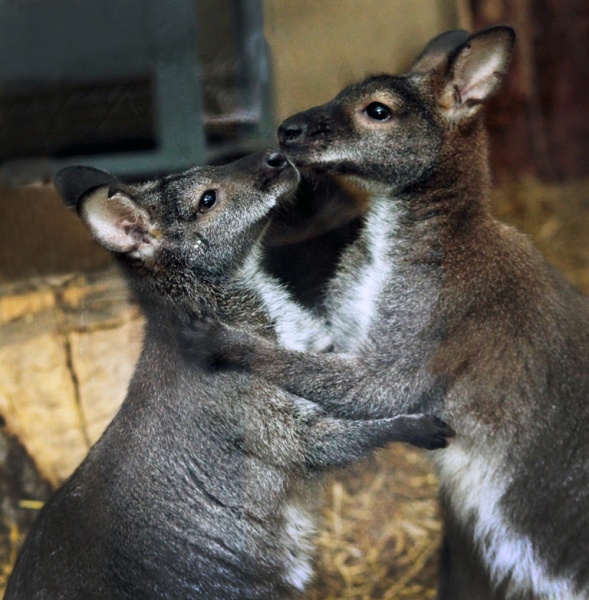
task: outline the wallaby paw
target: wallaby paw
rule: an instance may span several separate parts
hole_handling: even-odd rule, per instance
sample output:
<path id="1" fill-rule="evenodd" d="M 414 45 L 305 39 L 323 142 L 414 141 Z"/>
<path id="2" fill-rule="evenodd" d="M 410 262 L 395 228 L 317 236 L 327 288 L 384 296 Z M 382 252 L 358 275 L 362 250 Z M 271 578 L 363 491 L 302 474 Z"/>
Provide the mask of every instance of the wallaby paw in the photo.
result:
<path id="1" fill-rule="evenodd" d="M 454 430 L 446 423 L 442 419 L 430 414 L 419 414 L 412 417 L 416 419 L 415 428 L 416 439 L 411 442 L 415 445 L 425 449 L 431 450 L 447 448 L 449 438 L 456 436 Z"/>
<path id="2" fill-rule="evenodd" d="M 206 367 L 215 365 L 218 360 L 218 356 L 219 344 L 218 339 L 223 327 L 221 323 L 214 318 L 205 316 L 201 319 L 194 319 L 187 325 L 181 328 L 179 335 L 180 346 L 183 354 L 202 366 Z"/>

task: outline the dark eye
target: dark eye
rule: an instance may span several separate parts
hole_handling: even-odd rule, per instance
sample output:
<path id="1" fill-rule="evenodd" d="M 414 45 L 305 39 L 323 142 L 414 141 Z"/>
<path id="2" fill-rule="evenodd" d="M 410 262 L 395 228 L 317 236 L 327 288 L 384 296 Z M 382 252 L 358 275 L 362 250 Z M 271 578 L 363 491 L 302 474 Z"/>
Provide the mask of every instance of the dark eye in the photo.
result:
<path id="1" fill-rule="evenodd" d="M 212 208 L 215 204 L 217 200 L 217 195 L 215 190 L 206 190 L 202 195 L 199 202 L 199 212 L 206 212 Z"/>
<path id="2" fill-rule="evenodd" d="M 388 107 L 381 103 L 377 102 L 373 102 L 366 107 L 365 112 L 371 119 L 379 121 L 385 121 L 389 120 L 392 116 L 392 111 Z"/>

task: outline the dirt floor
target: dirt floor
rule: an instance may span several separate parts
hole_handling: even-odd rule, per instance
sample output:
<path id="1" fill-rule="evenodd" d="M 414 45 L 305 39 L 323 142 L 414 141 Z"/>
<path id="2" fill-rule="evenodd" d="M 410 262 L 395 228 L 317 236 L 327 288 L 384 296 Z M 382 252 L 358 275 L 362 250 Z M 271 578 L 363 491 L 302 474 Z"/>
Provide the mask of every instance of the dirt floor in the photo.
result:
<path id="1" fill-rule="evenodd" d="M 318 533 L 318 556 L 315 583 L 309 594 L 312 600 L 344 600 L 395 599 L 426 600 L 434 598 L 441 525 L 436 497 L 437 481 L 425 453 L 399 444 L 377 454 L 351 471 L 339 474 L 325 485 L 322 528 Z M 545 186 L 531 180 L 518 183 L 505 183 L 495 195 L 495 204 L 498 215 L 531 235 L 551 262 L 564 270 L 573 283 L 589 294 L 589 182 L 560 186 Z M 0 593 L 22 537 L 39 505 L 25 502 L 30 498 L 37 499 L 49 491 L 42 481 L 33 483 L 17 473 L 12 476 L 25 501 L 9 508 L 0 503 Z M 0 459 L 6 459 L 9 448 L 0 435 Z"/>

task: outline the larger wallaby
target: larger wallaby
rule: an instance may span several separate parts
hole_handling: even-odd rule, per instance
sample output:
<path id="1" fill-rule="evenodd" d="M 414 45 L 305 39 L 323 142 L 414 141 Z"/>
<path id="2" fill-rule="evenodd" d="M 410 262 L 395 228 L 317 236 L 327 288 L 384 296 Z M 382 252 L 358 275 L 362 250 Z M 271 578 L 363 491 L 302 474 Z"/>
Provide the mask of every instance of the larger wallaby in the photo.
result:
<path id="1" fill-rule="evenodd" d="M 203 167 L 142 185 L 126 186 L 104 172 L 77 166 L 58 173 L 55 184 L 68 206 L 75 207 L 97 241 L 116 254 L 147 318 L 142 352 L 122 408 L 83 463 L 43 509 L 22 550 L 7 588 L 6 600 L 157 599 L 277 600 L 298 597 L 311 577 L 314 484 L 320 471 L 346 465 L 389 441 L 402 440 L 430 447 L 443 447 L 449 430 L 435 417 L 419 416 L 353 421 L 331 417 L 317 405 L 296 397 L 250 374 L 204 372 L 184 358 L 178 329 L 192 317 L 210 313 L 229 323 L 237 323 L 292 348 L 305 348 L 315 336 L 321 336 L 321 327 L 288 299 L 284 290 L 259 269 L 261 237 L 279 196 L 296 185 L 297 173 L 279 153 L 252 156 L 224 167 Z"/>
<path id="2" fill-rule="evenodd" d="M 515 37 L 512 28 L 500 26 L 472 35 L 462 31 L 448 32 L 431 41 L 409 73 L 399 76 L 376 76 L 342 90 L 332 101 L 289 118 L 278 128 L 281 147 L 296 165 L 337 173 L 365 189 L 371 200 L 361 237 L 344 254 L 325 303 L 337 354 L 293 353 L 218 322 L 198 325 L 193 335 L 206 337 L 216 358 L 241 366 L 314 401 L 343 417 L 378 418 L 413 411 L 431 411 L 449 422 L 458 433 L 449 449 L 435 457 L 441 481 L 441 496 L 445 509 L 449 573 L 439 595 L 445 600 L 532 599 L 589 599 L 589 302 L 546 263 L 527 238 L 494 218 L 489 207 L 490 181 L 482 105 L 498 88 L 508 66 Z"/>

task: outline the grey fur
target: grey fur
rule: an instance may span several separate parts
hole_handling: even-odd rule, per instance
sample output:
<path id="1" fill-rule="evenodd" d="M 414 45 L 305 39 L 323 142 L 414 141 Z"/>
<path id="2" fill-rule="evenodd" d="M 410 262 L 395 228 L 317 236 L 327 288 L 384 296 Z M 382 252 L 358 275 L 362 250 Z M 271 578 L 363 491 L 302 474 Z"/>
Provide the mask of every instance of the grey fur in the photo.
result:
<path id="1" fill-rule="evenodd" d="M 436 456 L 447 518 L 448 575 L 439 597 L 445 600 L 589 599 L 589 302 L 548 265 L 525 236 L 495 220 L 489 208 L 490 184 L 482 105 L 495 91 L 508 66 L 515 35 L 509 27 L 496 27 L 471 36 L 454 32 L 445 40 L 434 40 L 411 72 L 401 76 L 377 76 L 343 90 L 334 100 L 289 118 L 279 129 L 282 148 L 295 164 L 337 173 L 365 187 L 373 198 L 361 238 L 346 251 L 328 294 L 327 305 L 336 350 L 347 354 L 317 355 L 291 352 L 219 323 L 203 332 L 219 358 L 242 366 L 345 417 L 374 418 L 414 411 L 431 411 L 449 422 L 459 434 L 448 450 Z M 389 119 L 370 119 L 384 114 L 375 101 L 393 109 Z M 369 320 L 356 300 L 367 301 Z"/>
<path id="2" fill-rule="evenodd" d="M 232 325 L 237 323 L 262 336 L 301 350 L 322 332 L 320 326 L 294 304 L 286 312 L 294 323 L 274 329 L 273 295 L 281 299 L 282 314 L 287 296 L 277 283 L 258 269 L 259 241 L 277 198 L 297 184 L 296 171 L 278 154 L 263 155 L 255 155 L 224 167 L 199 168 L 143 185 L 125 186 L 107 174 L 88 168 L 69 168 L 56 177 L 56 185 L 67 205 L 75 207 L 98 241 L 115 253 L 145 312 L 146 324 L 143 349 L 122 408 L 82 464 L 43 509 L 24 546 L 7 587 L 6 600 L 155 599 L 279 600 L 298 597 L 311 576 L 314 489 L 323 470 L 346 465 L 394 439 L 413 442 L 430 447 L 443 447 L 448 429 L 433 417 L 406 416 L 355 422 L 330 416 L 318 406 L 247 373 L 216 373 L 200 369 L 184 356 L 177 331 L 192 318 L 210 314 Z M 206 190 L 216 190 L 217 203 L 206 213 L 201 201 Z"/>

